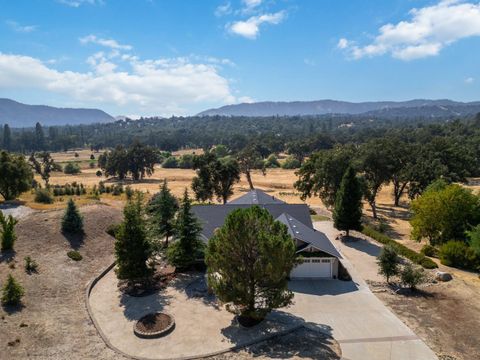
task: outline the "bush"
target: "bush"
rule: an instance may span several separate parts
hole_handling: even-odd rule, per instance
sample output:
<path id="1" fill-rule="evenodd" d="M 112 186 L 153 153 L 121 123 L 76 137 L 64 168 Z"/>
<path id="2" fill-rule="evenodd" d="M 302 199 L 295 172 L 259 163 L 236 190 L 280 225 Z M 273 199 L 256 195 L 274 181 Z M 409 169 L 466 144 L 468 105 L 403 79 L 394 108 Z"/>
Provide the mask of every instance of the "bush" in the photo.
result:
<path id="1" fill-rule="evenodd" d="M 166 158 L 164 162 L 162 163 L 162 167 L 165 168 L 178 168 L 178 163 L 176 158 L 172 156 Z"/>
<path id="2" fill-rule="evenodd" d="M 71 259 L 75 261 L 79 261 L 83 259 L 82 255 L 77 251 L 72 250 L 72 251 L 67 252 L 67 256 Z"/>
<path id="3" fill-rule="evenodd" d="M 422 247 L 421 252 L 423 255 L 431 257 L 438 257 L 438 250 L 434 246 L 427 244 Z"/>
<path id="4" fill-rule="evenodd" d="M 299 160 L 292 156 L 288 156 L 284 162 L 281 166 L 284 169 L 295 169 L 300 168 L 301 164 Z"/>
<path id="5" fill-rule="evenodd" d="M 93 169 L 97 166 L 96 165 L 95 161 L 90 161 L 89 163 L 89 167 L 92 169 Z"/>
<path id="6" fill-rule="evenodd" d="M 64 171 L 65 174 L 71 174 L 73 175 L 81 173 L 81 170 L 78 164 L 79 163 L 69 162 L 64 166 L 63 172 Z"/>
<path id="7" fill-rule="evenodd" d="M 33 260 L 30 256 L 26 256 L 24 259 L 25 263 L 25 271 L 28 273 L 37 272 L 38 266 L 38 265 L 35 260 Z"/>
<path id="8" fill-rule="evenodd" d="M 90 156 L 90 160 L 95 160 L 95 158 L 94 154 L 91 154 Z"/>
<path id="9" fill-rule="evenodd" d="M 13 250 L 14 244 L 16 239 L 15 226 L 18 222 L 12 215 L 5 216 L 0 210 L 0 223 L 1 229 L 0 227 L 1 241 L 1 250 L 4 251 Z"/>
<path id="10" fill-rule="evenodd" d="M 386 235 L 379 232 L 367 225 L 364 225 L 362 232 L 364 234 L 385 245 L 390 244 L 397 252 L 401 256 L 405 257 L 413 262 L 422 266 L 429 269 L 437 268 L 438 266 L 434 261 L 426 257 L 422 254 L 416 252 L 397 242 Z"/>
<path id="11" fill-rule="evenodd" d="M 54 201 L 54 199 L 52 195 L 48 189 L 40 189 L 40 188 L 35 191 L 35 196 L 34 201 L 38 203 L 48 204 L 52 204 Z"/>
<path id="12" fill-rule="evenodd" d="M 449 241 L 441 246 L 439 252 L 439 256 L 441 263 L 445 265 L 459 268 L 470 269 L 475 269 L 478 262 L 476 255 L 474 250 L 465 243 L 460 241 Z"/>
<path id="13" fill-rule="evenodd" d="M 134 190 L 129 186 L 127 186 L 125 190 L 125 192 L 127 200 L 131 200 L 134 194 Z"/>
<path id="14" fill-rule="evenodd" d="M 74 234 L 79 234 L 83 233 L 83 218 L 80 214 L 73 199 L 70 199 L 63 217 L 61 227 L 62 225 L 62 232 Z"/>
<path id="15" fill-rule="evenodd" d="M 265 161 L 265 167 L 268 168 L 279 168 L 280 166 L 280 164 L 275 154 L 271 154 Z"/>
<path id="16" fill-rule="evenodd" d="M 193 160 L 194 156 L 190 154 L 186 154 L 182 156 L 181 156 L 179 161 L 178 163 L 178 167 L 184 169 L 192 169 L 193 167 Z"/>
<path id="17" fill-rule="evenodd" d="M 14 306 L 20 304 L 21 299 L 24 295 L 24 290 L 22 286 L 17 282 L 11 274 L 8 275 L 7 281 L 3 289 L 2 296 L 1 300 L 3 305 L 12 305 Z"/>
<path id="18" fill-rule="evenodd" d="M 400 273 L 401 282 L 404 286 L 409 287 L 413 291 L 416 287 L 416 286 L 425 282 L 425 274 L 422 268 L 414 267 L 411 263 L 407 263 L 402 269 Z"/>
<path id="19" fill-rule="evenodd" d="M 389 244 L 383 247 L 377 259 L 377 263 L 379 267 L 379 274 L 385 276 L 388 283 L 391 277 L 397 275 L 398 273 L 399 258 L 396 249 Z"/>
<path id="20" fill-rule="evenodd" d="M 101 177 L 103 174 L 101 170 L 97 170 L 96 175 L 97 177 Z"/>
<path id="21" fill-rule="evenodd" d="M 120 224 L 112 224 L 108 226 L 106 230 L 106 233 L 115 238 L 120 226 Z"/>

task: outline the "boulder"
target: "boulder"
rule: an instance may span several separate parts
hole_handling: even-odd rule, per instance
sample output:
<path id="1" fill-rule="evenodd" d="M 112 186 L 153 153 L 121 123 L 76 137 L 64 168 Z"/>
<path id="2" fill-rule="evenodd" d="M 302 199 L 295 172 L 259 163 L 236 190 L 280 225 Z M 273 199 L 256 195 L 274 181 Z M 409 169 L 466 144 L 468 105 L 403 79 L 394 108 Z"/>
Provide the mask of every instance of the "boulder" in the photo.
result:
<path id="1" fill-rule="evenodd" d="M 435 276 L 436 280 L 446 282 L 452 280 L 453 277 L 452 276 L 450 273 L 446 272 L 437 271 Z"/>

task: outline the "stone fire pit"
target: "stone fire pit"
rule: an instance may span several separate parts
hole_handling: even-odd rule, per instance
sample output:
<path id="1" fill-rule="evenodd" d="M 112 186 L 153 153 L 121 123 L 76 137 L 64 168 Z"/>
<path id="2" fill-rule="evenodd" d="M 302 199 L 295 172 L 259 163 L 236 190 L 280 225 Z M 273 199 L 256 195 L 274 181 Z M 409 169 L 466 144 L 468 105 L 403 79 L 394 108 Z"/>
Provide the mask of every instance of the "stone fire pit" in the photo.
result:
<path id="1" fill-rule="evenodd" d="M 174 319 L 171 315 L 164 313 L 159 312 L 157 313 L 151 313 L 144 316 L 140 319 L 134 324 L 134 332 L 136 336 L 143 338 L 156 338 L 161 337 L 166 335 L 172 331 L 175 325 Z"/>

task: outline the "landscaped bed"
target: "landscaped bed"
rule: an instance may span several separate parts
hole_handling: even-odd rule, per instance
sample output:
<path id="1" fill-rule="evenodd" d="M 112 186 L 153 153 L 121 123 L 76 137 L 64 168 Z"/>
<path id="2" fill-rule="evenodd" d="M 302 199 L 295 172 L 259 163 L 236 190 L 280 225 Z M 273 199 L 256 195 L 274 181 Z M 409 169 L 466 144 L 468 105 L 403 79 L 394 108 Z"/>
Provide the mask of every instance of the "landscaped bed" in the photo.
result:
<path id="1" fill-rule="evenodd" d="M 165 335 L 172 331 L 175 324 L 174 320 L 172 316 L 164 313 L 159 312 L 145 315 L 135 323 L 134 328 L 134 334 L 142 338 L 157 338 Z"/>

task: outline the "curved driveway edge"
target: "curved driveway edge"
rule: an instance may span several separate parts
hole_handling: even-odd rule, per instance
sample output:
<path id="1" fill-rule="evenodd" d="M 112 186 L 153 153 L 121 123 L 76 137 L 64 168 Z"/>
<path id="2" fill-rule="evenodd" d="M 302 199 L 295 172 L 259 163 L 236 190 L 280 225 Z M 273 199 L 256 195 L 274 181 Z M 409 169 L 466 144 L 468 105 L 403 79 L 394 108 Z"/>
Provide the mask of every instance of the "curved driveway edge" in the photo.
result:
<path id="1" fill-rule="evenodd" d="M 271 322 L 277 322 L 281 324 L 280 329 L 270 333 L 260 334 L 250 339 L 226 346 L 221 349 L 216 351 L 206 352 L 186 356 L 164 357 L 154 357 L 129 354 L 124 351 L 113 344 L 105 333 L 95 315 L 90 302 L 91 296 L 95 286 L 110 273 L 116 263 L 113 263 L 107 267 L 89 283 L 86 289 L 86 305 L 87 311 L 91 320 L 100 336 L 108 347 L 117 353 L 129 359 L 142 360 L 186 360 L 195 359 L 213 356 L 237 350 L 290 333 L 304 327 L 310 330 L 319 331 L 318 329 L 303 325 L 305 324 L 297 318 L 290 326 L 283 324 L 284 320 L 282 315 L 278 316 L 273 316 Z M 154 340 L 137 339 L 149 342 Z M 136 337 L 131 330 L 131 336 Z"/>

